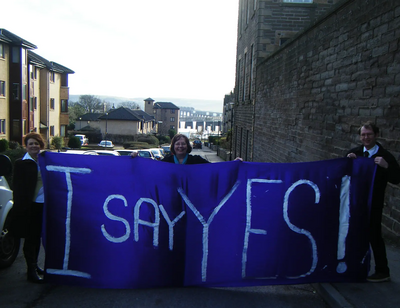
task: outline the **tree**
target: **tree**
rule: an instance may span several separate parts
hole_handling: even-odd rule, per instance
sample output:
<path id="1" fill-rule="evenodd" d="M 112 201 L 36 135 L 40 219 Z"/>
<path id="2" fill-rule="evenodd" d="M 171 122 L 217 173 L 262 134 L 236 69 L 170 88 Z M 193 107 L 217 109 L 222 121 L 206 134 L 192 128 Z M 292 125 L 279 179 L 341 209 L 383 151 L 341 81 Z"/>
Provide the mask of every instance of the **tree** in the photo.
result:
<path id="1" fill-rule="evenodd" d="M 121 107 L 125 107 L 133 110 L 140 109 L 140 107 L 138 103 L 134 102 L 125 101 L 127 102 L 123 102 L 119 104 Z"/>
<path id="2" fill-rule="evenodd" d="M 76 102 L 69 102 L 68 106 L 69 124 L 75 124 L 76 120 L 84 114 L 85 114 L 85 110 L 83 106 L 80 104 Z"/>
<path id="3" fill-rule="evenodd" d="M 173 129 L 169 129 L 168 132 L 169 137 L 172 139 L 173 137 L 174 135 L 175 137 L 176 131 Z"/>
<path id="4" fill-rule="evenodd" d="M 104 112 L 104 107 L 103 103 L 100 99 L 93 95 L 80 95 L 78 104 L 80 104 L 83 108 L 86 114 L 87 113 L 100 112 Z"/>

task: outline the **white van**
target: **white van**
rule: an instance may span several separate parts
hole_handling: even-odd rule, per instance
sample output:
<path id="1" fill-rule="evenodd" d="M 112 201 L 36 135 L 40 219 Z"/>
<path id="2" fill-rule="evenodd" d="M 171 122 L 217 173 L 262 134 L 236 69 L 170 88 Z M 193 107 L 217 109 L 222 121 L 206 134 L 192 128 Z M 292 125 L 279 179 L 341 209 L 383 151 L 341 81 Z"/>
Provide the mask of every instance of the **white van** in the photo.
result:
<path id="1" fill-rule="evenodd" d="M 79 134 L 77 134 L 74 136 L 79 138 L 81 142 L 81 146 L 86 145 L 88 145 L 89 140 L 88 139 L 85 135 Z"/>

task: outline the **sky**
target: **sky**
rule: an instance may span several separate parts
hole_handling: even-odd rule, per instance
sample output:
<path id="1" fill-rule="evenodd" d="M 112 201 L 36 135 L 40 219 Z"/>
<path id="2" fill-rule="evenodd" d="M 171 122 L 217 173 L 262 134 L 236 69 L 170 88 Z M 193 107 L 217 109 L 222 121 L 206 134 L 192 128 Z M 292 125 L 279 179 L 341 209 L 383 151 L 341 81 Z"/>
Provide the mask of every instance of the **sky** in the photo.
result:
<path id="1" fill-rule="evenodd" d="M 91 94 L 132 98 L 139 97 L 181 98 L 224 101 L 224 94 L 228 94 L 234 89 L 237 34 L 238 0 L 115 0 L 111 1 L 99 0 L 2 0 L 1 8 L 0 28 L 4 28 L 39 47 L 34 52 L 48 60 L 56 62 L 74 71 L 69 77 L 70 94 L 76 95 Z"/>

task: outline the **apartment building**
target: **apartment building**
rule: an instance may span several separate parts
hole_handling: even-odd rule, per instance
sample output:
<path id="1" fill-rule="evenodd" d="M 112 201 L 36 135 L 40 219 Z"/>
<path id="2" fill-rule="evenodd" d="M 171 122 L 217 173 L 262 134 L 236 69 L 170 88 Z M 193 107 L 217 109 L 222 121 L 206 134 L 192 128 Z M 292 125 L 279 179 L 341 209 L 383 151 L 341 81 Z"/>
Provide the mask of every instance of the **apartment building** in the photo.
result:
<path id="1" fill-rule="evenodd" d="M 28 58 L 30 77 L 29 106 L 30 124 L 29 131 L 39 131 L 49 142 L 54 136 L 67 137 L 67 127 L 69 123 L 68 112 L 69 86 L 68 88 L 68 75 L 75 72 L 55 62 L 49 61 L 38 55 L 32 51 L 28 51 Z"/>
<path id="2" fill-rule="evenodd" d="M 215 135 L 222 134 L 222 123 L 221 125 L 222 118 L 222 114 L 217 112 L 196 110 L 192 107 L 180 107 L 180 116 L 179 120 L 180 122 L 179 131 L 188 131 L 198 135 Z"/>
<path id="3" fill-rule="evenodd" d="M 68 74 L 73 74 L 73 71 L 57 63 L 44 59 L 32 51 L 38 47 L 5 29 L 0 29 L 0 138 L 15 141 L 21 144 L 25 135 L 31 131 L 40 132 L 49 145 L 53 136 L 66 136 L 66 129 L 69 121 L 68 116 L 68 100 L 69 96 L 68 79 Z"/>
<path id="4" fill-rule="evenodd" d="M 253 136 L 253 131 L 255 108 L 255 82 L 257 66 L 265 59 L 270 56 L 289 40 L 330 10 L 338 0 L 239 0 L 239 7 L 237 41 L 236 72 L 234 108 L 234 147 L 237 155 L 249 161 L 252 157 L 251 152 Z"/>
<path id="5" fill-rule="evenodd" d="M 170 102 L 155 102 L 152 98 L 148 98 L 144 100 L 144 104 L 145 112 L 150 115 L 154 116 L 157 127 L 157 132 L 162 135 L 168 135 L 168 130 L 172 129 L 178 132 L 179 126 L 179 107 Z"/>

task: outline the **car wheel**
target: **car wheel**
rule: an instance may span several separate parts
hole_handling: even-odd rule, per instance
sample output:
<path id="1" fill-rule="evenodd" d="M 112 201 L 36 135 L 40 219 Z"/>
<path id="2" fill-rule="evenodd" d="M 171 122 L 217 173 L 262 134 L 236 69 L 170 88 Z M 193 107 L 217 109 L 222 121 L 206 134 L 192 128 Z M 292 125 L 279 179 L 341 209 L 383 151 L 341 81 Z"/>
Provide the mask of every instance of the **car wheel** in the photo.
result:
<path id="1" fill-rule="evenodd" d="M 0 268 L 5 268 L 11 266 L 12 264 L 15 260 L 18 254 L 20 247 L 20 239 L 15 237 L 8 232 L 7 227 L 7 220 L 6 220 L 4 228 L 1 232 L 0 237 Z"/>

